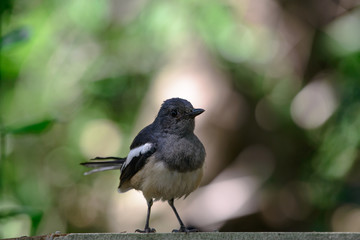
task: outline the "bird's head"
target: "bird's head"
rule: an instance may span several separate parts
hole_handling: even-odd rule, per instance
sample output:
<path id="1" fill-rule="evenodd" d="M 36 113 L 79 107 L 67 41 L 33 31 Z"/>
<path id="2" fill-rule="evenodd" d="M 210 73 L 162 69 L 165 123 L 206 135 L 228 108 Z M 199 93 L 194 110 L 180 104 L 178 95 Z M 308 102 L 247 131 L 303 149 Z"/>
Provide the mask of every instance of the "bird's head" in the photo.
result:
<path id="1" fill-rule="evenodd" d="M 184 135 L 188 133 L 193 132 L 195 125 L 194 118 L 206 110 L 199 108 L 195 109 L 190 102 L 184 99 L 178 98 L 172 98 L 167 100 L 163 103 L 155 120 L 155 123 L 163 130 L 169 133 L 173 134 Z"/>

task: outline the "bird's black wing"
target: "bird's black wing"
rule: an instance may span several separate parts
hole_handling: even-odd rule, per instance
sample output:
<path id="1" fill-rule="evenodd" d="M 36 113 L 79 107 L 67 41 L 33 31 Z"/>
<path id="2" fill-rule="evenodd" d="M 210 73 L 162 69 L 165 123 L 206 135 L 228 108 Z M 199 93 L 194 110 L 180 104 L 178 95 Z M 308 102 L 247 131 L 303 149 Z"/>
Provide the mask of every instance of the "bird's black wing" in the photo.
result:
<path id="1" fill-rule="evenodd" d="M 154 132 L 155 132 L 153 124 L 151 124 L 146 127 L 142 129 L 134 139 L 131 145 L 130 146 L 130 150 L 134 149 L 147 143 L 156 143 L 156 138 Z"/>
<path id="2" fill-rule="evenodd" d="M 138 135 L 134 139 L 130 147 L 130 151 L 126 160 L 121 169 L 120 184 L 132 178 L 138 171 L 142 169 L 147 162 L 149 157 L 155 152 L 157 147 L 157 143 L 156 139 L 154 135 L 153 126 L 149 125 L 140 131 Z"/>

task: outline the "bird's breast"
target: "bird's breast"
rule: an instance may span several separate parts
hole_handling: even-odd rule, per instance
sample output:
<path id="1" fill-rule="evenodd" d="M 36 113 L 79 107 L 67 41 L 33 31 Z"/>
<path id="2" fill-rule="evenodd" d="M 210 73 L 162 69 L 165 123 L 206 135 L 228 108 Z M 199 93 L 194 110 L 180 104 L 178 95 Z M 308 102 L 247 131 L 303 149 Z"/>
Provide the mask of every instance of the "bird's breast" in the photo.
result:
<path id="1" fill-rule="evenodd" d="M 151 157 L 146 167 L 139 171 L 131 180 L 132 184 L 134 188 L 143 192 L 145 198 L 147 199 L 164 200 L 162 201 L 178 198 L 185 196 L 185 197 L 195 190 L 199 186 L 203 173 L 202 167 L 195 170 L 186 172 L 179 172 L 174 170 L 170 170 L 165 163 L 160 161 L 156 161 L 155 158 Z"/>
<path id="2" fill-rule="evenodd" d="M 205 151 L 204 147 L 198 138 L 193 134 L 188 135 L 190 136 L 184 137 L 179 137 L 175 135 L 167 137 L 159 146 L 160 149 L 155 153 L 156 159 L 163 161 L 169 169 L 180 172 L 184 172 L 184 173 L 195 170 L 202 167 L 205 159 Z"/>

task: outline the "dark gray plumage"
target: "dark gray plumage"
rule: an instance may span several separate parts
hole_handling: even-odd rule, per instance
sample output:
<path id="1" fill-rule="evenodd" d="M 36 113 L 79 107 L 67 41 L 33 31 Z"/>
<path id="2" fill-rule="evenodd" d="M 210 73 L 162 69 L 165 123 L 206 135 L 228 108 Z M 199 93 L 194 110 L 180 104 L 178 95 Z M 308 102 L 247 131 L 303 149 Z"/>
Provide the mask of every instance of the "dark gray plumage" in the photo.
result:
<path id="1" fill-rule="evenodd" d="M 186 196 L 196 189 L 200 183 L 202 175 L 202 168 L 205 157 L 205 150 L 203 145 L 194 133 L 195 123 L 194 117 L 205 111 L 202 109 L 194 109 L 189 101 L 179 98 L 173 98 L 165 101 L 162 105 L 153 123 L 142 129 L 133 141 L 130 147 L 130 152 L 126 158 L 109 157 L 103 158 L 95 157 L 96 162 L 83 163 L 83 165 L 96 168 L 89 173 L 105 170 L 121 169 L 119 192 L 124 192 L 131 189 L 141 190 L 148 203 L 148 212 L 145 229 L 137 232 L 154 232 L 155 230 L 149 227 L 150 212 L 153 200 L 167 200 L 174 212 L 180 224 L 180 229 L 177 231 L 191 231 L 185 227 L 176 210 L 173 203 L 175 198 Z M 104 161 L 103 166 L 100 159 L 114 159 L 113 166 L 110 161 Z"/>

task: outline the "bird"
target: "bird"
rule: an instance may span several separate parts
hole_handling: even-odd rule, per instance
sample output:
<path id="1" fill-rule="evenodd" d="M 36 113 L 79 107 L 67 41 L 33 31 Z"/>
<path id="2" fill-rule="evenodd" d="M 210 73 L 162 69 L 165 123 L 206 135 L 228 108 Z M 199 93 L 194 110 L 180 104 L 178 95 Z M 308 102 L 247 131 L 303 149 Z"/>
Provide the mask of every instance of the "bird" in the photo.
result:
<path id="1" fill-rule="evenodd" d="M 126 157 L 97 157 L 88 162 L 80 163 L 83 165 L 94 169 L 85 173 L 87 175 L 95 172 L 120 169 L 120 182 L 118 188 L 119 194 L 133 189 L 141 191 L 147 202 L 147 214 L 144 230 L 137 229 L 136 232 L 143 233 L 153 233 L 157 231 L 153 228 L 150 228 L 149 224 L 152 205 L 154 201 L 167 201 L 174 213 L 181 227 L 172 231 L 175 232 L 191 232 L 198 231 L 198 229 L 186 227 L 179 215 L 174 204 L 174 200 L 187 196 L 199 187 L 203 174 L 203 168 L 206 154 L 204 146 L 197 136 L 194 134 L 195 124 L 195 118 L 206 110 L 199 108 L 194 108 L 190 102 L 181 98 L 171 98 L 163 102 L 157 115 L 152 123 L 142 129 L 136 136 L 132 142 L 129 153 Z"/>

